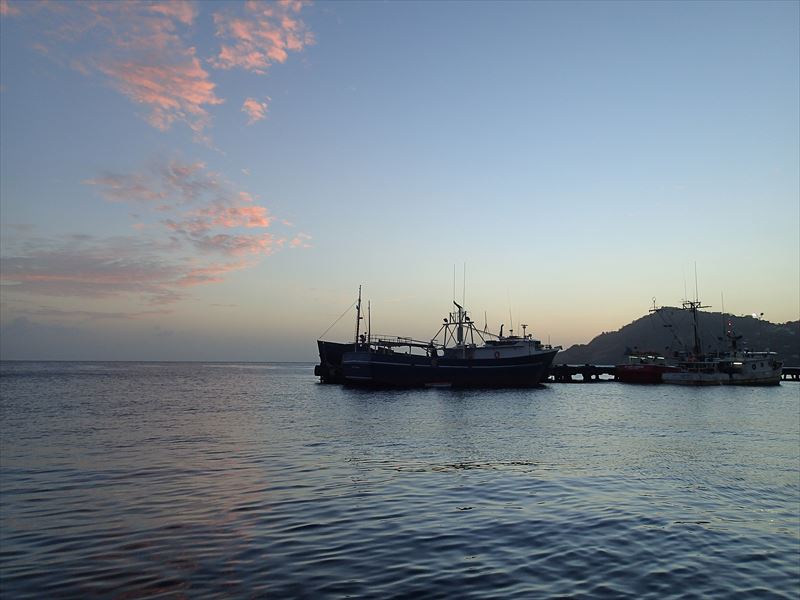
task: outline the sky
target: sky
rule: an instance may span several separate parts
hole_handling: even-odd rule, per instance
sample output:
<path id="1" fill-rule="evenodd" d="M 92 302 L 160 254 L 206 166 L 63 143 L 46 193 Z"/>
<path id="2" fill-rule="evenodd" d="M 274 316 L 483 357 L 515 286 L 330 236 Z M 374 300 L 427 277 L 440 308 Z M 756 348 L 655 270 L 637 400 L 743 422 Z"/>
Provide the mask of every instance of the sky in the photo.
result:
<path id="1" fill-rule="evenodd" d="M 1 359 L 314 361 L 318 336 L 341 341 L 353 339 L 355 297 L 361 284 L 374 332 L 430 340 L 456 298 L 493 331 L 525 323 L 536 338 L 567 347 L 636 321 L 652 307 L 698 297 L 713 310 L 739 314 L 761 313 L 774 324 L 800 319 L 800 2 L 776 2 L 212 2 L 0 1 L 0 355 Z"/>

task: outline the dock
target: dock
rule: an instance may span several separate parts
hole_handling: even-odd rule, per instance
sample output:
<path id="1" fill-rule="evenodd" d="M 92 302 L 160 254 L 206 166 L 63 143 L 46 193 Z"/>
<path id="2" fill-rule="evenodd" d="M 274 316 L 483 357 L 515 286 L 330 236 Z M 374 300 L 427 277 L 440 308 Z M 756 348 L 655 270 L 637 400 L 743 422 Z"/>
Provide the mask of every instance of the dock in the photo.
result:
<path id="1" fill-rule="evenodd" d="M 551 366 L 547 379 L 549 381 L 559 383 L 593 382 L 612 381 L 616 380 L 616 370 L 614 365 L 592 365 L 588 364 L 580 365 L 574 365 L 562 364 Z M 580 379 L 573 378 L 580 375 Z"/>
<path id="2" fill-rule="evenodd" d="M 800 367 L 782 367 L 782 380 L 787 380 L 800 381 Z"/>
<path id="3" fill-rule="evenodd" d="M 615 365 L 593 365 L 589 364 L 579 365 L 560 364 L 551 366 L 546 381 L 557 383 L 596 383 L 601 382 L 616 381 Z M 800 382 L 800 367 L 790 366 L 792 367 L 783 367 L 781 379 L 785 381 L 796 381 Z"/>

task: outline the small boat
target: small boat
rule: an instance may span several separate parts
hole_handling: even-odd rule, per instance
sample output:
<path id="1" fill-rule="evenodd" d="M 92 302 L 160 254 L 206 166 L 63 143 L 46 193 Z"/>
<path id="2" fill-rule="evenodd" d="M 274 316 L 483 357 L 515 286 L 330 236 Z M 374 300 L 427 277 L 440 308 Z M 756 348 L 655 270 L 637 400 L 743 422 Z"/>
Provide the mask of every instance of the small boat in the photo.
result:
<path id="1" fill-rule="evenodd" d="M 722 351 L 703 353 L 698 330 L 697 312 L 702 306 L 696 301 L 684 301 L 683 308 L 691 312 L 693 319 L 694 342 L 691 351 L 680 354 L 676 363 L 677 370 L 663 373 L 662 379 L 665 383 L 696 386 L 709 385 L 779 385 L 782 373 L 782 363 L 774 352 L 741 350 L 737 345 L 742 336 L 736 336 L 730 329 L 725 333 L 730 347 Z"/>
<path id="2" fill-rule="evenodd" d="M 675 372 L 679 371 L 679 367 L 668 364 L 667 359 L 655 352 L 629 352 L 627 356 L 628 361 L 623 364 L 615 365 L 614 373 L 617 381 L 628 383 L 653 384 L 658 383 L 662 383 L 662 377 L 664 373 Z"/>
<path id="3" fill-rule="evenodd" d="M 384 336 L 360 335 L 357 324 L 355 348 L 343 354 L 341 360 L 341 374 L 346 384 L 357 385 L 405 387 L 511 387 L 536 386 L 545 378 L 555 356 L 560 348 L 543 344 L 525 332 L 527 325 L 523 325 L 523 336 L 502 336 L 502 325 L 499 336 L 478 329 L 462 306 L 454 302 L 455 310 L 448 316 L 435 336 L 429 341 L 420 341 L 407 338 Z"/>

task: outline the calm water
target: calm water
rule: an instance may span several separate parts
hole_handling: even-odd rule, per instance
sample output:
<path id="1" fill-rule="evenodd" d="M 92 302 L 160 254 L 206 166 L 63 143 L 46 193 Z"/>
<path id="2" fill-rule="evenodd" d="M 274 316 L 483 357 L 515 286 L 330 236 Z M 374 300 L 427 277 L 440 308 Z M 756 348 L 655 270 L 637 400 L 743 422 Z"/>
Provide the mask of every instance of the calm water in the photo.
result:
<path id="1" fill-rule="evenodd" d="M 552 384 L 537 390 L 479 391 L 427 390 L 369 392 L 316 384 L 312 365 L 163 363 L 3 363 L 0 373 L 0 590 L 4 598 L 274 597 L 639 598 L 796 598 L 800 592 L 800 384 L 787 382 L 778 387 L 694 389 L 616 384 Z"/>

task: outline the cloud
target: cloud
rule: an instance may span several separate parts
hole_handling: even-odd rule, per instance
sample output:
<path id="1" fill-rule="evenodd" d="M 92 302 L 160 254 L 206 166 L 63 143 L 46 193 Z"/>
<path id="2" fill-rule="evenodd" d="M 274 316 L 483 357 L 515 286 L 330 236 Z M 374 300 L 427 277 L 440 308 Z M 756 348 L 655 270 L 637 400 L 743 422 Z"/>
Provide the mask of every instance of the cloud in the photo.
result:
<path id="1" fill-rule="evenodd" d="M 188 45 L 178 28 L 192 24 L 196 16 L 194 5 L 182 0 L 165 3 L 122 2 L 116 3 L 92 3 L 87 6 L 97 19 L 95 28 L 102 41 L 106 52 L 89 62 L 100 72 L 110 78 L 114 87 L 133 102 L 147 108 L 146 122 L 164 132 L 178 122 L 186 124 L 195 134 L 195 139 L 208 141 L 203 132 L 211 123 L 210 107 L 224 103 L 215 93 L 216 85 L 196 54 L 195 48 Z M 86 63 L 79 62 L 83 70 L 87 70 Z"/>
<path id="2" fill-rule="evenodd" d="M 154 206 L 160 211 L 171 210 L 182 205 L 201 203 L 210 199 L 217 199 L 226 193 L 236 198 L 237 193 L 233 191 L 225 191 L 221 176 L 207 169 L 206 164 L 200 161 L 188 162 L 173 159 L 161 164 L 155 163 L 143 171 L 125 174 L 107 172 L 96 178 L 85 180 L 84 184 L 97 186 L 105 199 L 112 202 L 139 203 Z"/>
<path id="3" fill-rule="evenodd" d="M 37 308 L 17 308 L 16 314 L 21 315 L 27 315 L 35 317 L 54 318 L 61 320 L 65 319 L 86 320 L 134 320 L 159 315 L 167 315 L 175 312 L 171 309 L 158 309 L 134 311 L 101 311 L 79 310 L 68 310 L 46 306 L 41 306 Z"/>
<path id="4" fill-rule="evenodd" d="M 241 261 L 224 263 L 203 266 L 196 266 L 192 268 L 177 282 L 180 287 L 190 287 L 195 285 L 220 282 L 224 280 L 223 275 L 246 267 L 249 263 Z"/>
<path id="5" fill-rule="evenodd" d="M 171 260 L 153 244 L 134 238 L 118 238 L 111 240 L 78 240 L 61 238 L 57 240 L 28 239 L 25 249 L 17 249 L 14 255 L 0 257 L 0 283 L 4 284 L 4 292 L 33 294 L 54 297 L 63 296 L 97 298 L 107 298 L 133 295 L 151 304 L 164 304 L 179 300 L 183 296 L 174 290 L 185 269 L 181 267 L 180 261 Z"/>
<path id="6" fill-rule="evenodd" d="M 4 3 L 3 15 L 36 14 L 41 21 L 42 40 L 32 42 L 40 52 L 85 75 L 100 73 L 109 78 L 113 86 L 134 103 L 145 108 L 145 121 L 164 132 L 176 123 L 184 123 L 194 132 L 196 140 L 209 141 L 203 132 L 212 123 L 209 108 L 225 102 L 215 94 L 216 85 L 187 39 L 197 16 L 195 4 L 184 0 L 172 0 L 168 2 L 55 2 L 27 3 L 21 6 Z"/>
<path id="7" fill-rule="evenodd" d="M 152 126 L 162 131 L 166 131 L 176 122 L 183 122 L 199 135 L 209 126 L 211 118 L 206 106 L 221 105 L 224 101 L 214 94 L 215 84 L 210 81 L 209 74 L 194 55 L 194 49 L 189 49 L 182 55 L 176 55 L 176 62 L 117 61 L 99 65 L 100 70 L 113 79 L 116 88 L 135 103 L 142 104 L 149 108 L 149 115 L 145 118 Z"/>
<path id="8" fill-rule="evenodd" d="M 259 254 L 268 255 L 272 254 L 283 243 L 270 233 L 255 235 L 241 235 L 219 234 L 208 236 L 198 236 L 192 240 L 197 247 L 204 250 L 214 252 L 220 252 L 228 255 L 239 256 Z"/>
<path id="9" fill-rule="evenodd" d="M 186 25 L 191 25 L 196 16 L 196 11 L 193 3 L 187 0 L 171 0 L 168 2 L 160 3 L 156 3 L 149 6 L 149 10 L 157 14 L 171 17 Z"/>
<path id="10" fill-rule="evenodd" d="M 210 60 L 212 66 L 222 69 L 240 68 L 263 75 L 272 64 L 286 62 L 289 52 L 300 52 L 307 46 L 315 43 L 313 33 L 308 30 L 304 22 L 297 17 L 305 4 L 296 1 L 264 2 L 251 0 L 245 3 L 244 14 L 240 16 L 234 16 L 230 12 L 214 14 L 214 22 L 217 26 L 216 35 L 223 40 L 218 55 Z"/>
<path id="11" fill-rule="evenodd" d="M 185 162 L 178 160 L 171 160 L 162 165 L 154 164 L 144 170 L 128 174 L 108 173 L 84 182 L 97 187 L 101 195 L 108 201 L 134 203 L 166 216 L 160 217 L 160 224 L 177 243 L 185 244 L 204 253 L 218 253 L 231 256 L 270 254 L 283 244 L 283 239 L 270 233 L 254 234 L 244 232 L 253 229 L 267 229 L 273 224 L 274 218 L 266 207 L 256 203 L 249 192 L 239 189 L 201 162 Z M 139 221 L 136 225 L 141 231 L 148 226 Z"/>
<path id="12" fill-rule="evenodd" d="M 254 98 L 247 98 L 244 102 L 241 110 L 248 115 L 248 125 L 252 125 L 258 121 L 265 119 L 268 108 L 268 101 L 260 102 Z"/>
<path id="13" fill-rule="evenodd" d="M 0 16 L 17 16 L 21 14 L 20 10 L 17 6 L 13 5 L 7 0 L 0 0 Z"/>
<path id="14" fill-rule="evenodd" d="M 47 238 L 35 236 L 33 229 L 5 224 L 3 254 L 0 258 L 0 281 L 4 295 L 25 296 L 134 299 L 148 305 L 167 305 L 184 299 L 190 287 L 222 282 L 229 273 L 255 265 L 258 260 L 287 246 L 286 238 L 270 230 L 275 221 L 268 208 L 258 203 L 252 194 L 238 188 L 202 162 L 172 159 L 152 163 L 146 168 L 130 173 L 105 173 L 85 182 L 109 202 L 134 204 L 137 208 L 135 227 L 138 235 L 107 238 L 80 233 Z M 292 247 L 303 246 L 310 236 L 299 234 L 288 245 Z"/>
<path id="15" fill-rule="evenodd" d="M 121 298 L 134 298 L 149 305 L 167 305 L 185 298 L 185 288 L 222 281 L 226 273 L 247 267 L 252 263 L 245 260 L 209 261 L 200 262 L 190 254 L 177 252 L 171 245 L 141 238 L 124 237 L 109 239 L 88 239 L 28 240 L 27 249 L 18 250 L 13 256 L 0 256 L 0 283 L 5 294 L 30 294 L 48 297 L 73 297 L 98 299 Z M 135 313 L 140 316 L 154 313 L 146 311 Z"/>
<path id="16" fill-rule="evenodd" d="M 253 228 L 258 227 L 265 228 L 270 226 L 272 219 L 269 215 L 268 210 L 262 206 L 223 205 L 217 204 L 213 206 L 195 212 L 199 217 L 206 217 L 210 226 L 220 226 L 228 228 L 238 227 Z"/>
<path id="17" fill-rule="evenodd" d="M 309 248 L 313 247 L 307 242 L 313 238 L 309 235 L 304 233 L 298 233 L 289 243 L 290 247 L 295 248 Z"/>
<path id="18" fill-rule="evenodd" d="M 100 74 L 108 79 L 111 85 L 133 103 L 144 109 L 143 118 L 157 130 L 167 131 L 177 124 L 185 124 L 193 132 L 195 141 L 211 144 L 207 131 L 212 125 L 212 108 L 225 102 L 218 92 L 207 65 L 222 69 L 240 68 L 263 74 L 271 64 L 285 62 L 291 52 L 300 52 L 314 42 L 314 37 L 299 16 L 305 4 L 294 1 L 266 2 L 252 0 L 242 3 L 203 4 L 182 0 L 156 1 L 13 2 L 0 0 L 0 17 L 37 16 L 37 38 L 30 43 L 47 57 L 86 76 Z M 223 10 L 204 17 L 213 19 L 220 45 L 209 58 L 199 56 L 191 38 L 203 23 L 200 12 L 205 6 L 224 6 Z M 266 117 L 268 100 L 257 100 L 249 96 L 242 107 L 252 124 Z"/>
<path id="19" fill-rule="evenodd" d="M 181 222 L 166 220 L 165 225 L 182 241 L 205 253 L 219 253 L 232 256 L 255 255 L 269 255 L 282 246 L 284 242 L 283 238 L 278 238 L 270 233 L 254 234 L 213 233 L 210 222 L 200 219 L 189 219 Z"/>

